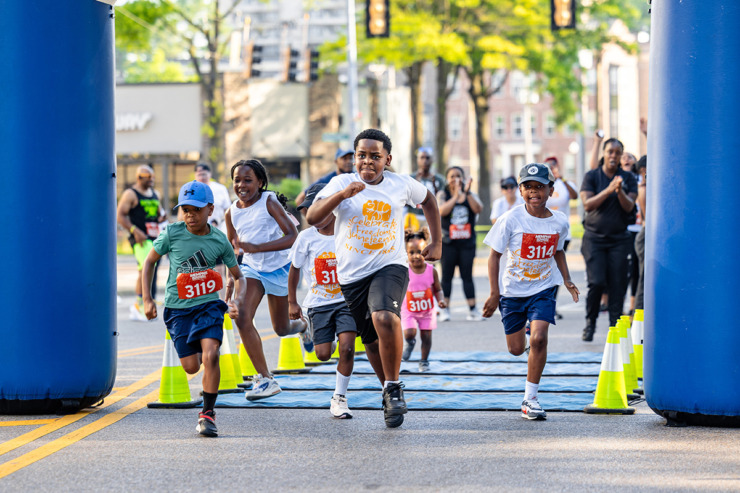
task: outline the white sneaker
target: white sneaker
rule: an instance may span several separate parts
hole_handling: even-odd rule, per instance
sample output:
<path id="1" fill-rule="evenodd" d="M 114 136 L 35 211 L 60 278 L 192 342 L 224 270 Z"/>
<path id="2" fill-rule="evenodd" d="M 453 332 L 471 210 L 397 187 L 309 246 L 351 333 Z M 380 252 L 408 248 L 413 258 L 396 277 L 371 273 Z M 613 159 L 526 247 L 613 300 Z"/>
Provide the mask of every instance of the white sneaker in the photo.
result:
<path id="1" fill-rule="evenodd" d="M 139 310 L 135 304 L 130 306 L 129 312 L 129 316 L 130 320 L 138 321 L 142 321 L 146 322 L 147 320 L 146 316 Z"/>
<path id="2" fill-rule="evenodd" d="M 246 394 L 246 400 L 252 401 L 270 397 L 281 392 L 281 388 L 275 379 L 270 377 L 264 377 L 260 374 L 254 375 L 254 381 L 252 389 Z"/>
<path id="3" fill-rule="evenodd" d="M 482 315 L 478 308 L 476 307 L 471 310 L 469 310 L 469 312 L 465 319 L 468 321 L 482 321 L 483 319 Z"/>
<path id="4" fill-rule="evenodd" d="M 342 395 L 334 394 L 331 400 L 330 409 L 332 416 L 338 419 L 350 419 L 353 417 L 350 410 L 348 406 L 346 397 Z"/>
<path id="5" fill-rule="evenodd" d="M 524 400 L 521 407 L 522 417 L 531 420 L 546 420 L 546 412 L 542 408 L 539 403 L 537 399 L 531 399 L 529 400 Z"/>
<path id="6" fill-rule="evenodd" d="M 438 316 L 437 318 L 438 322 L 445 322 L 450 320 L 450 313 L 448 308 L 443 308 L 439 310 Z"/>

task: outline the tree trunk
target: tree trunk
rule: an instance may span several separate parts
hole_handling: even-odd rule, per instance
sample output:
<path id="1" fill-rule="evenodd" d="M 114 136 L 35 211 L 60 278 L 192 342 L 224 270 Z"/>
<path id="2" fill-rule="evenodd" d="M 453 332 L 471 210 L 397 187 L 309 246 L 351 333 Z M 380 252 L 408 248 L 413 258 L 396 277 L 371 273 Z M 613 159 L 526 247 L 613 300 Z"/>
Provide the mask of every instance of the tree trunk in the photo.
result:
<path id="1" fill-rule="evenodd" d="M 491 199 L 490 187 L 491 177 L 489 159 L 489 151 L 488 144 L 490 136 L 490 126 L 488 120 L 489 103 L 488 98 L 488 89 L 486 86 L 483 73 L 476 73 L 472 74 L 468 72 L 468 76 L 471 82 L 469 92 L 474 109 L 475 115 L 475 126 L 476 146 L 479 158 L 479 172 L 478 176 L 479 184 L 479 194 L 483 207 L 480 216 L 487 219 L 490 215 Z"/>
<path id="2" fill-rule="evenodd" d="M 438 171 L 443 173 L 448 166 L 447 132 L 446 109 L 446 103 L 453 88 L 447 88 L 449 74 L 453 71 L 453 66 L 439 57 L 437 65 L 437 80 L 436 111 L 437 115 L 436 122 L 435 151 L 437 167 Z"/>
<path id="3" fill-rule="evenodd" d="M 416 62 L 404 70 L 408 78 L 410 90 L 410 99 L 412 130 L 411 135 L 411 166 L 412 172 L 416 172 L 417 168 L 416 157 L 416 151 L 420 145 L 422 132 L 422 122 L 421 93 L 421 73 L 424 62 Z"/>

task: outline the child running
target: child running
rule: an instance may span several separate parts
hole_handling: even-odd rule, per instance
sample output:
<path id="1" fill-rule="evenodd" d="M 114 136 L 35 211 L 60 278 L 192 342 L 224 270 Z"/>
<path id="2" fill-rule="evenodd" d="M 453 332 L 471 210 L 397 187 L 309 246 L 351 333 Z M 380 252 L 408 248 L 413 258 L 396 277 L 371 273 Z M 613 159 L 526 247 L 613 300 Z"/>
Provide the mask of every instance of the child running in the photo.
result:
<path id="1" fill-rule="evenodd" d="M 354 320 L 345 302 L 338 282 L 334 238 L 335 215 L 330 214 L 325 220 L 315 226 L 301 231 L 290 253 L 291 264 L 288 281 L 290 318 L 295 321 L 303 317 L 301 307 L 297 302 L 296 292 L 302 271 L 310 286 L 303 303 L 308 311 L 308 319 L 313 328 L 313 339 L 316 356 L 321 362 L 329 360 L 336 346 L 334 338 L 338 338 L 339 358 L 336 374 L 336 388 L 330 403 L 330 412 L 336 419 L 352 419 L 346 396 L 354 362 L 354 350 L 357 331 Z M 308 190 L 304 201 L 297 207 L 299 211 L 310 207 L 319 191 L 324 188 L 325 183 L 313 184 Z"/>
<path id="2" fill-rule="evenodd" d="M 266 293 L 272 325 L 276 334 L 281 337 L 301 333 L 306 351 L 314 350 L 306 320 L 289 320 L 287 296 L 288 292 L 289 251 L 297 236 L 297 230 L 284 207 L 287 201 L 283 195 L 268 190 L 268 173 L 259 160 L 240 160 L 231 169 L 231 175 L 237 199 L 225 213 L 225 219 L 228 237 L 235 249 L 243 255 L 240 268 L 246 280 L 246 294 L 242 304 L 245 315 L 244 322 L 237 324 L 241 339 L 257 372 L 251 391 L 245 396 L 249 400 L 256 400 L 277 394 L 282 390 L 269 371 L 264 356 L 261 339 L 254 325 L 253 319 L 256 311 Z"/>
<path id="3" fill-rule="evenodd" d="M 356 173 L 344 174 L 334 177 L 316 197 L 306 216 L 308 224 L 317 226 L 332 214 L 336 216 L 335 248 L 338 279 L 345 299 L 366 349 L 367 357 L 384 388 L 382 400 L 386 427 L 396 427 L 402 424 L 407 408 L 399 376 L 403 345 L 400 311 L 408 281 L 407 255 L 404 250 L 403 219 L 405 206 L 421 204 L 431 232 L 431 241 L 421 254 L 429 261 L 438 260 L 441 250 L 441 232 L 439 212 L 434 196 L 420 183 L 408 176 L 400 175 L 385 170 L 391 163 L 391 142 L 387 135 L 377 129 L 367 129 L 358 134 L 354 141 Z"/>
<path id="4" fill-rule="evenodd" d="M 177 208 L 181 208 L 183 221 L 168 225 L 155 241 L 144 262 L 142 291 L 146 318 L 151 320 L 157 317 L 157 308 L 151 294 L 151 282 L 154 266 L 164 254 L 169 254 L 170 265 L 164 305 L 164 321 L 184 370 L 191 375 L 199 372 L 202 360 L 204 371 L 202 379 L 203 393 L 203 409 L 200 413 L 196 430 L 203 436 L 217 437 L 214 408 L 220 380 L 219 349 L 223 336 L 223 316 L 226 311 L 241 324 L 245 323 L 245 313 L 240 306 L 246 292 L 246 283 L 238 267 L 232 246 L 224 233 L 208 224 L 208 219 L 214 209 L 212 192 L 209 186 L 195 181 L 186 184 L 180 189 Z M 217 259 L 222 259 L 236 282 L 237 302 L 227 304 L 219 298 L 218 292 L 223 286 L 223 279 L 214 269 Z"/>
<path id="5" fill-rule="evenodd" d="M 445 309 L 446 305 L 437 272 L 433 265 L 426 262 L 422 254 L 427 245 L 428 237 L 428 231 L 425 227 L 419 231 L 406 230 L 405 237 L 409 266 L 409 282 L 406 294 L 401 307 L 401 322 L 406 342 L 402 356 L 403 361 L 408 361 L 416 343 L 416 333 L 418 328 L 422 344 L 421 351 L 421 358 L 418 366 L 419 372 L 428 372 L 430 368 L 428 359 L 432 344 L 432 330 L 436 328 L 437 322 L 435 314 L 433 296 L 440 307 Z"/>
<path id="6" fill-rule="evenodd" d="M 563 248 L 569 229 L 568 220 L 561 211 L 552 211 L 546 207 L 547 200 L 553 193 L 554 178 L 549 168 L 543 164 L 529 164 L 521 168 L 519 175 L 519 191 L 524 201 L 523 205 L 516 206 L 499 217 L 494 226 L 484 239 L 484 243 L 492 248 L 488 263 L 489 277 L 491 293 L 484 306 L 483 316 L 488 318 L 500 307 L 509 353 L 519 356 L 526 350 L 525 324 L 531 320 L 530 349 L 524 399 L 521 407 L 522 417 L 532 420 L 546 420 L 546 413 L 538 403 L 538 390 L 540 379 L 546 363 L 549 324 L 555 324 L 556 287 L 563 282 L 576 303 L 580 292 L 571 280 Z M 502 281 L 503 290 L 499 293 L 499 262 L 502 254 L 508 250 L 508 258 Z"/>

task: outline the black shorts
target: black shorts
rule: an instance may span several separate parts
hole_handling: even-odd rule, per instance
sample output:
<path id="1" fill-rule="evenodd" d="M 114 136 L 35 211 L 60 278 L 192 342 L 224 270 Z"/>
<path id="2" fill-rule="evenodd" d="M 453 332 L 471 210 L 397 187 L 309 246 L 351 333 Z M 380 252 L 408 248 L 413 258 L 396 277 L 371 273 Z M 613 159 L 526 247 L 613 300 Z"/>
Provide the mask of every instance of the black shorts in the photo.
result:
<path id="1" fill-rule="evenodd" d="M 333 342 L 338 334 L 345 332 L 357 332 L 355 322 L 345 302 L 341 301 L 338 303 L 308 308 L 307 312 L 314 328 L 314 334 L 313 341 L 316 345 Z"/>
<path id="2" fill-rule="evenodd" d="M 378 311 L 389 311 L 395 314 L 400 318 L 401 305 L 405 296 L 409 280 L 407 266 L 395 264 L 387 266 L 364 278 L 349 284 L 340 285 L 342 293 L 356 323 L 358 334 L 364 344 L 370 344 L 378 339 L 377 334 L 372 321 L 371 314 Z"/>

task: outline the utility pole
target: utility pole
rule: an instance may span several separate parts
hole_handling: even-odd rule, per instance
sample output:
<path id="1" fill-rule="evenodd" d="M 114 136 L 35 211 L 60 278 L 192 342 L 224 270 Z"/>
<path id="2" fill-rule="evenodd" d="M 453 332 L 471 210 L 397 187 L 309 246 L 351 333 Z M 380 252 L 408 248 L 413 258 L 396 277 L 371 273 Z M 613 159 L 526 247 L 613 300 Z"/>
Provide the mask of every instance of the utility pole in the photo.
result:
<path id="1" fill-rule="evenodd" d="M 348 71 L 349 114 L 348 123 L 350 142 L 353 142 L 355 137 L 359 132 L 359 106 L 358 83 L 357 54 L 356 23 L 356 9 L 355 0 L 347 0 L 348 41 L 347 49 Z"/>

